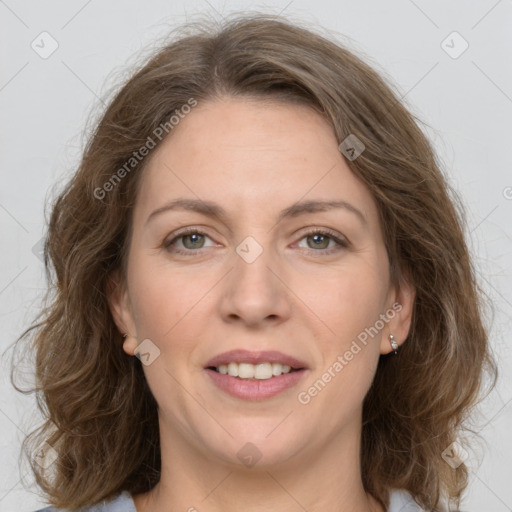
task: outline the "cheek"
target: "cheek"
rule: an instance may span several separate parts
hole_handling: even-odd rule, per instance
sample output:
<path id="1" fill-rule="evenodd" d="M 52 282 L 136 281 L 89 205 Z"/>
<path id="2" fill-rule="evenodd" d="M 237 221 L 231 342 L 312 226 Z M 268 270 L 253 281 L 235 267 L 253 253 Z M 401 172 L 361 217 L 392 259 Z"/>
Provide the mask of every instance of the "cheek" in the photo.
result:
<path id="1" fill-rule="evenodd" d="M 385 308 L 387 285 L 386 275 L 378 271 L 372 271 L 372 265 L 365 264 L 351 266 L 331 278 L 325 293 L 309 297 L 316 302 L 310 308 L 317 313 L 319 329 L 315 336 L 321 356 L 318 365 L 306 386 L 301 389 L 311 401 L 309 412 L 317 411 L 324 416 L 327 428 L 335 430 L 346 423 L 360 407 L 374 377 L 380 355 L 380 342 L 383 332 L 373 330 Z M 329 413 L 325 414 L 327 408 Z"/>
<path id="2" fill-rule="evenodd" d="M 332 345 L 333 339 L 338 341 L 336 345 L 337 349 L 341 349 L 362 331 L 371 326 L 378 320 L 380 314 L 384 312 L 386 298 L 388 291 L 388 275 L 385 270 L 385 266 L 377 256 L 368 254 L 355 256 L 347 260 L 344 265 L 330 271 L 317 274 L 314 280 L 306 280 L 301 282 L 299 296 L 304 297 L 304 301 L 324 326 L 329 341 Z M 316 284 L 313 289 L 311 283 Z"/>
<path id="3" fill-rule="evenodd" d="M 170 333 L 189 308 L 187 296 L 192 293 L 191 287 L 184 286 L 176 272 L 171 273 L 170 269 L 157 264 L 154 258 L 141 256 L 135 256 L 131 262 L 129 277 L 130 293 L 135 320 L 138 333 L 138 337 L 161 339 L 166 337 L 166 333 Z"/>
<path id="4" fill-rule="evenodd" d="M 188 359 L 195 349 L 197 342 L 207 332 L 211 315 L 212 299 L 217 278 L 210 273 L 202 272 L 200 276 L 193 268 L 181 269 L 160 263 L 157 259 L 145 256 L 133 261 L 130 292 L 137 331 L 137 335 L 140 340 L 149 338 L 159 347 L 161 352 L 169 354 L 168 364 L 174 367 L 184 358 Z"/>

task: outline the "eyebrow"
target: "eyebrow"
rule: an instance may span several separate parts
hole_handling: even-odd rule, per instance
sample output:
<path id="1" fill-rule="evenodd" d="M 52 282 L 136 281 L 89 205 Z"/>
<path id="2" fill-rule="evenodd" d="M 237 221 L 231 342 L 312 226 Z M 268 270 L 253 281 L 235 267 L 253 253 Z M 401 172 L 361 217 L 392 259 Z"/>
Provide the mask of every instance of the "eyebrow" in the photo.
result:
<path id="1" fill-rule="evenodd" d="M 324 212 L 333 209 L 344 209 L 352 213 L 366 226 L 368 222 L 366 218 L 361 211 L 346 201 L 341 201 L 309 200 L 294 204 L 282 210 L 277 217 L 277 223 L 286 218 L 293 218 L 308 213 Z M 193 211 L 208 216 L 212 216 L 224 222 L 228 217 L 226 210 L 222 206 L 210 201 L 188 198 L 177 198 L 154 210 L 147 218 L 146 224 L 160 214 L 167 211 L 179 209 Z"/>

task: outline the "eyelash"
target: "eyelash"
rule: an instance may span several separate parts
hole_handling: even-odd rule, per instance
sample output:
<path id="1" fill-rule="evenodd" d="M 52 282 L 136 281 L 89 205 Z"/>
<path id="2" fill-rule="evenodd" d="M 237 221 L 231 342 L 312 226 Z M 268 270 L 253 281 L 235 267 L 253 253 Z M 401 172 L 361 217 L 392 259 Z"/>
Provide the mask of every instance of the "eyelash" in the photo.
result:
<path id="1" fill-rule="evenodd" d="M 343 240 L 338 237 L 337 233 L 329 229 L 325 228 L 326 229 L 317 229 L 311 230 L 303 234 L 299 241 L 311 235 L 321 235 L 326 236 L 338 244 L 338 246 L 327 249 L 304 249 L 308 252 L 322 255 L 329 255 L 342 249 L 343 248 L 349 248 L 349 243 L 345 240 Z M 210 238 L 207 233 L 196 228 L 189 228 L 177 233 L 172 239 L 165 241 L 162 245 L 167 251 L 176 253 L 191 257 L 197 256 L 201 249 L 194 250 L 188 249 L 189 250 L 177 249 L 171 250 L 169 249 L 175 241 L 190 234 L 198 234 Z"/>

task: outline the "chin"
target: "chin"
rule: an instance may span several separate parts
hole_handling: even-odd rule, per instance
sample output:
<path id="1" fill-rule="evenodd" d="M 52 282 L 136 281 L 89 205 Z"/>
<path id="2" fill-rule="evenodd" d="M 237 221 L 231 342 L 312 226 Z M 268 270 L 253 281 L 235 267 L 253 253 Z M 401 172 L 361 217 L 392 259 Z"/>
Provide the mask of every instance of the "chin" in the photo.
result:
<path id="1" fill-rule="evenodd" d="M 293 441 L 295 436 L 289 435 L 283 436 L 284 431 L 279 434 L 275 432 L 268 436 L 268 431 L 264 434 L 252 435 L 247 431 L 240 435 L 236 435 L 232 431 L 234 438 L 230 438 L 228 442 L 223 442 L 221 446 L 210 447 L 211 452 L 219 459 L 230 466 L 237 471 L 244 468 L 253 469 L 274 467 L 285 463 L 291 459 L 299 452 L 301 447 L 297 446 Z"/>

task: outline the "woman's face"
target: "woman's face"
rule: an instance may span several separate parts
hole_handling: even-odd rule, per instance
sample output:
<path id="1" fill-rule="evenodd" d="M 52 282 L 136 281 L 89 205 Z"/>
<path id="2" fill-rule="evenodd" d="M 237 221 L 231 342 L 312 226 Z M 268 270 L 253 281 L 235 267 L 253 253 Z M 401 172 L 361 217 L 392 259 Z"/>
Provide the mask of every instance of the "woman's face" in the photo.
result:
<path id="1" fill-rule="evenodd" d="M 250 456 L 260 465 L 308 458 L 346 433 L 360 429 L 362 403 L 372 381 L 380 355 L 392 351 L 388 336 L 391 332 L 400 344 L 408 334 L 413 295 L 409 288 L 396 289 L 390 285 L 389 264 L 375 203 L 369 191 L 351 172 L 338 147 L 333 128 L 315 112 L 303 106 L 234 99 L 199 104 L 175 126 L 169 137 L 156 150 L 144 173 L 133 214 L 133 229 L 127 269 L 127 286 L 111 296 L 111 307 L 119 329 L 129 333 L 123 348 L 130 355 L 140 351 L 145 375 L 158 405 L 162 434 L 170 443 L 211 459 L 241 464 Z M 225 375 L 209 368 L 212 359 L 234 349 L 251 353 L 222 356 L 219 362 L 257 363 L 262 366 L 231 365 L 231 372 L 257 371 L 253 379 Z M 265 363 L 287 362 L 287 356 L 298 360 L 292 366 L 303 369 L 268 379 L 269 371 L 281 369 Z M 336 202 L 338 206 L 311 207 L 323 202 Z M 185 206 L 165 207 L 180 198 Z M 215 208 L 204 209 L 211 202 Z"/>

